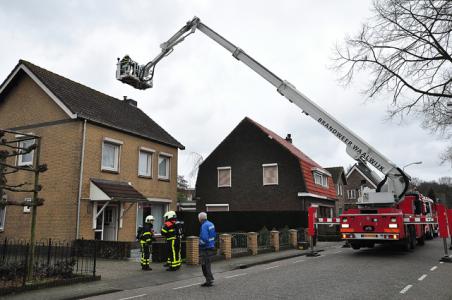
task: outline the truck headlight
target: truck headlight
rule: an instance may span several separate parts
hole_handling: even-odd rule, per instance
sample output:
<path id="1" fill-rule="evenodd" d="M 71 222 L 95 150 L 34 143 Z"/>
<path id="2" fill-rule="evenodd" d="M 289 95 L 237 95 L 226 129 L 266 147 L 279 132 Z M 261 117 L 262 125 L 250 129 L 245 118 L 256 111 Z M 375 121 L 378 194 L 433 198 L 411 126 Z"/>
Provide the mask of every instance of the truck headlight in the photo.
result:
<path id="1" fill-rule="evenodd" d="M 349 224 L 341 224 L 341 228 L 349 228 Z"/>
<path id="2" fill-rule="evenodd" d="M 398 225 L 396 224 L 389 224 L 389 228 L 398 228 Z"/>

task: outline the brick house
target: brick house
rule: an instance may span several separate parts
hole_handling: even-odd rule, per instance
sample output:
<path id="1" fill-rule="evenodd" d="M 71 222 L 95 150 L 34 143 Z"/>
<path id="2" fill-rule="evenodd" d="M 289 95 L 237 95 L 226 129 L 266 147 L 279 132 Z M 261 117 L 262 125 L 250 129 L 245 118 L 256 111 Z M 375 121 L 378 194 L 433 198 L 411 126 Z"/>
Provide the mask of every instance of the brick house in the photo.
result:
<path id="1" fill-rule="evenodd" d="M 379 176 L 373 172 L 361 162 L 359 162 L 352 166 L 352 168 L 346 173 L 347 185 L 345 188 L 346 192 L 346 197 L 344 207 L 346 209 L 358 206 L 357 205 L 357 201 L 360 196 L 361 191 L 361 187 L 368 187 L 372 189 L 376 189 L 378 184 L 381 180 Z"/>
<path id="2" fill-rule="evenodd" d="M 0 87 L 0 127 L 41 136 L 42 140 L 40 160 L 48 165 L 48 171 L 39 176 L 43 189 L 38 195 L 46 201 L 37 211 L 37 239 L 52 237 L 65 240 L 71 240 L 77 238 L 128 241 L 134 240 L 137 226 L 143 222 L 144 217 L 151 212 L 155 217 L 158 232 L 163 213 L 169 209 L 176 209 L 177 190 L 176 185 L 178 149 L 185 149 L 181 144 L 137 107 L 136 101 L 129 99 L 119 100 L 32 64 L 21 59 Z M 29 238 L 31 216 L 22 207 L 8 206 L 1 214 L 0 237 Z M 11 174 L 9 180 L 19 182 L 28 179 L 21 174 Z M 31 197 L 25 194 L 9 193 L 7 197 Z"/>
<path id="3" fill-rule="evenodd" d="M 273 211 L 305 211 L 313 203 L 320 205 L 320 214 L 324 216 L 332 216 L 337 198 L 331 174 L 293 145 L 290 135 L 285 139 L 251 119 L 246 117 L 233 130 L 200 165 L 196 185 L 196 205 L 198 211 Z"/>
<path id="4" fill-rule="evenodd" d="M 343 167 L 332 167 L 330 168 L 325 168 L 331 175 L 332 173 L 332 177 L 335 187 L 337 196 L 336 209 L 336 215 L 341 215 L 344 210 L 344 207 L 347 200 L 347 194 L 345 191 L 345 187 L 347 184 L 347 179 L 345 175 L 345 171 Z"/>

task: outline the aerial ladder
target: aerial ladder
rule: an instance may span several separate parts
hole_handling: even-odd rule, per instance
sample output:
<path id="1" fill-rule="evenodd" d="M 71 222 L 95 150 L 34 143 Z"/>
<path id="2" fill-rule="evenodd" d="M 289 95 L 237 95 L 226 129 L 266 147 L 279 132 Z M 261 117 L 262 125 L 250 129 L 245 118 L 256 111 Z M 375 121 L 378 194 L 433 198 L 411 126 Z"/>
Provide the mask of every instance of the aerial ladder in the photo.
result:
<path id="1" fill-rule="evenodd" d="M 281 79 L 242 50 L 201 22 L 199 18 L 194 17 L 167 41 L 160 46 L 161 52 L 151 61 L 143 65 L 134 61 L 127 55 L 120 59 L 118 58 L 116 78 L 120 81 L 142 90 L 152 88 L 155 67 L 162 59 L 170 54 L 176 46 L 198 30 L 216 42 L 231 53 L 233 57 L 242 62 L 275 87 L 278 92 L 300 108 L 303 113 L 311 117 L 346 145 L 346 151 L 354 160 L 366 162 L 371 165 L 385 176 L 375 190 L 368 189 L 364 190 L 360 201 L 368 205 L 382 206 L 395 204 L 402 199 L 409 187 L 410 177 L 400 168 L 371 146 L 302 93 L 287 81 Z"/>

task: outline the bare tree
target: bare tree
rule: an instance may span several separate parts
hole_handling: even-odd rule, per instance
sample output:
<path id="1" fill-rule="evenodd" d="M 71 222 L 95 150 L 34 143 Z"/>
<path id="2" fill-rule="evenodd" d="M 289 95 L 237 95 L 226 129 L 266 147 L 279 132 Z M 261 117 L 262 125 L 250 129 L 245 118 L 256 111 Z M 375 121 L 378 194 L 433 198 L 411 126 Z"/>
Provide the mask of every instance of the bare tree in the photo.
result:
<path id="1" fill-rule="evenodd" d="M 389 113 L 391 117 L 412 113 L 418 113 L 423 119 L 423 126 L 447 138 L 452 137 L 452 111 L 450 107 L 452 100 L 452 46 L 450 42 L 452 27 L 452 0 L 374 0 L 373 5 L 374 16 L 364 25 L 356 36 L 346 38 L 344 45 L 336 47 L 336 55 L 334 59 L 334 67 L 340 71 L 342 81 L 347 84 L 351 81 L 357 71 L 371 72 L 371 79 L 365 92 L 370 98 L 384 91 L 389 91 L 392 95 L 392 108 Z M 444 155 L 443 160 L 452 160 L 452 145 Z"/>

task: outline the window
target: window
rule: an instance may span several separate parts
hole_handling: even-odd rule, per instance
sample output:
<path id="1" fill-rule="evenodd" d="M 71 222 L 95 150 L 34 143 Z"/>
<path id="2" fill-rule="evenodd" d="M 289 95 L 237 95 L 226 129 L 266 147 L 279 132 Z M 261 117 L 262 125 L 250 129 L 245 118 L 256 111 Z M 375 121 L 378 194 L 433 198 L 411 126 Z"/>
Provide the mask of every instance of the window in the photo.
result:
<path id="1" fill-rule="evenodd" d="M 158 166 L 158 178 L 160 179 L 169 180 L 170 176 L 170 157 L 168 157 L 163 155 L 159 155 Z"/>
<path id="2" fill-rule="evenodd" d="M 271 164 L 263 164 L 263 185 L 278 185 L 278 165 L 275 163 Z"/>
<path id="3" fill-rule="evenodd" d="M 328 187 L 328 177 L 325 175 L 317 172 L 313 172 L 314 180 L 315 184 L 320 185 L 324 187 Z"/>
<path id="4" fill-rule="evenodd" d="M 348 199 L 356 199 L 356 190 L 347 190 L 347 195 Z"/>
<path id="5" fill-rule="evenodd" d="M 102 170 L 112 171 L 117 172 L 119 172 L 119 164 L 120 144 L 121 142 L 118 143 L 110 141 L 106 139 L 103 143 L 102 152 Z"/>
<path id="6" fill-rule="evenodd" d="M 225 211 L 229 211 L 229 204 L 206 204 L 206 212 L 210 212 Z"/>
<path id="7" fill-rule="evenodd" d="M 5 221 L 6 215 L 6 207 L 0 207 L 0 230 L 4 230 Z"/>
<path id="8" fill-rule="evenodd" d="M 340 184 L 338 184 L 337 187 L 337 194 L 338 196 L 342 196 L 343 194 L 343 186 Z"/>
<path id="9" fill-rule="evenodd" d="M 218 174 L 218 187 L 231 187 L 231 167 L 219 167 L 217 168 Z"/>
<path id="10" fill-rule="evenodd" d="M 31 152 L 19 155 L 18 158 L 18 164 L 19 166 L 32 165 L 33 163 L 33 157 L 34 151 L 31 151 Z M 30 139 L 32 140 L 24 140 L 19 142 L 18 147 L 21 148 L 25 149 L 29 147 L 34 144 L 34 139 Z M 19 150 L 22 152 L 25 150 Z"/>
<path id="11" fill-rule="evenodd" d="M 139 158 L 138 175 L 141 176 L 148 177 L 152 177 L 152 152 L 141 149 L 139 152 Z"/>

